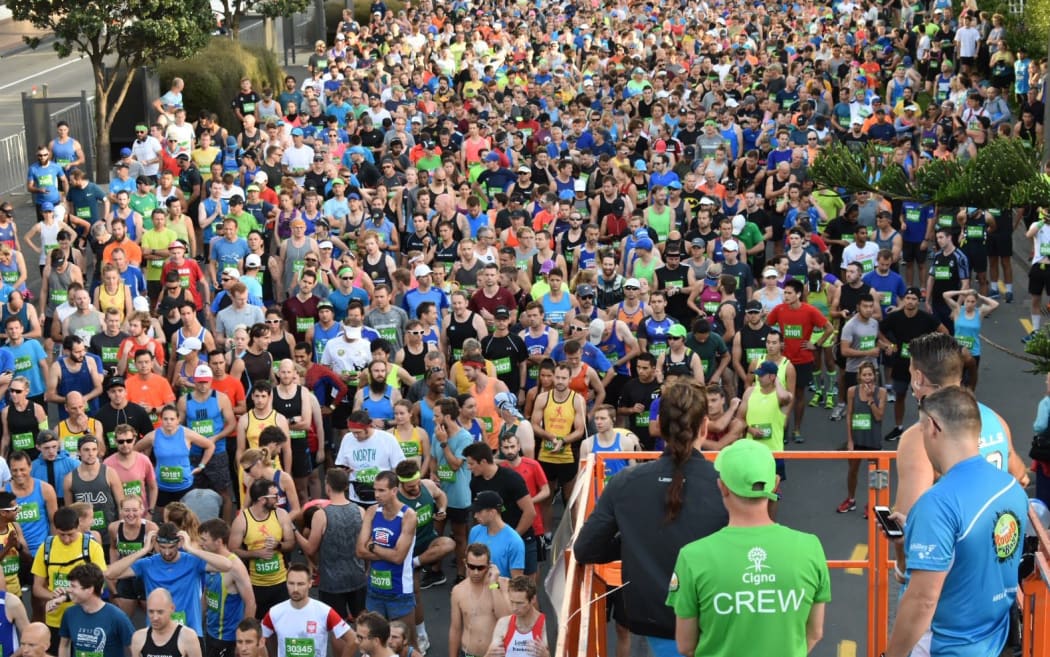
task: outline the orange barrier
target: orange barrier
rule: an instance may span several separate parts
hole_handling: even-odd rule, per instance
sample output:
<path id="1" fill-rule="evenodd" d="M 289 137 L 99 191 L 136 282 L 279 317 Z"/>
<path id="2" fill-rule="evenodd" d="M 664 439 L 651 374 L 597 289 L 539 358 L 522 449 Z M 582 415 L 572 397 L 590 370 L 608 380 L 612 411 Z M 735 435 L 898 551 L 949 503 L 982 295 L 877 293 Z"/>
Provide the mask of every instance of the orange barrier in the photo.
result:
<path id="1" fill-rule="evenodd" d="M 612 654 L 607 645 L 607 594 L 621 584 L 619 563 L 596 566 L 578 564 L 569 545 L 565 551 L 566 582 L 559 610 L 559 633 L 554 657 L 602 657 Z M 861 560 L 827 560 L 828 567 L 838 569 L 864 569 L 867 581 L 867 655 L 874 657 L 885 651 L 888 636 L 889 592 L 894 563 L 890 543 L 874 521 L 867 524 L 868 558 Z M 571 511 L 574 522 L 572 535 L 574 540 L 605 485 L 605 460 L 653 460 L 661 455 L 656 452 L 614 453 L 603 452 L 591 455 L 582 463 L 574 494 L 578 505 Z M 889 505 L 889 468 L 896 456 L 894 452 L 871 451 L 835 452 L 777 452 L 775 457 L 790 460 L 836 460 L 867 459 L 869 464 L 869 505 Z M 1041 608 L 1045 616 L 1049 594 L 1046 565 L 1050 554 L 1043 557 L 1043 575 L 1041 591 L 1033 592 L 1033 596 L 1041 596 L 1042 604 L 1034 603 L 1033 608 Z M 704 457 L 713 462 L 718 452 L 704 452 Z M 1050 657 L 1047 653 L 1025 653 L 1031 657 Z M 1032 641 L 1050 641 L 1046 635 Z"/>
<path id="2" fill-rule="evenodd" d="M 1021 611 L 1022 643 L 1022 656 L 1027 657 L 1050 657 L 1050 537 L 1036 514 L 1030 508 L 1029 513 L 1029 521 L 1037 536 L 1039 545 L 1035 554 L 1035 567 L 1033 572 L 1021 582 L 1018 595 Z"/>

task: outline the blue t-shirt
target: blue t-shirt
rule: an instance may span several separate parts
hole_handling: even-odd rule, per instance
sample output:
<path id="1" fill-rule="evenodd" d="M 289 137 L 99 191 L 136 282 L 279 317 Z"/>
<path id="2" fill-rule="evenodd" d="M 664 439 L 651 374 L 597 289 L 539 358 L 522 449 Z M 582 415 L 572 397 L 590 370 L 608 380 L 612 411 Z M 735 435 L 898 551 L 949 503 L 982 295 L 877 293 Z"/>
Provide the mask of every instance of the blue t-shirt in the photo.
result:
<path id="1" fill-rule="evenodd" d="M 599 375 L 603 375 L 607 371 L 612 368 L 612 364 L 606 356 L 599 348 L 588 342 L 586 342 L 581 345 L 581 361 L 597 371 Z M 565 360 L 565 341 L 563 340 L 556 345 L 551 354 L 551 358 L 556 362 L 560 362 Z"/>
<path id="2" fill-rule="evenodd" d="M 112 603 L 104 603 L 103 607 L 95 613 L 87 613 L 78 605 L 70 605 L 62 616 L 60 628 L 60 637 L 70 640 L 70 655 L 92 655 L 92 657 L 124 657 L 124 647 L 130 644 L 135 629 L 127 615 Z"/>
<path id="3" fill-rule="evenodd" d="M 212 260 L 216 261 L 217 273 L 221 274 L 227 268 L 237 269 L 250 252 L 249 248 L 245 239 L 239 237 L 233 242 L 228 241 L 225 237 L 215 237 L 210 244 L 210 256 Z"/>
<path id="4" fill-rule="evenodd" d="M 906 291 L 906 286 L 903 279 L 898 273 L 891 270 L 884 277 L 876 269 L 862 276 L 862 282 L 870 287 L 875 291 L 879 293 L 876 299 L 885 315 L 888 308 L 897 304 L 899 299 L 903 297 Z"/>
<path id="5" fill-rule="evenodd" d="M 132 566 L 135 575 L 143 579 L 147 595 L 157 588 L 166 588 L 172 596 L 176 611 L 172 619 L 193 629 L 199 636 L 204 636 L 203 631 L 201 608 L 202 584 L 207 562 L 180 549 L 178 560 L 168 563 L 158 554 L 137 561 Z"/>
<path id="6" fill-rule="evenodd" d="M 463 450 L 474 442 L 473 437 L 465 429 L 461 429 L 447 439 L 450 449 L 457 459 L 463 460 L 458 470 L 452 470 L 445 457 L 444 451 L 440 446 L 436 438 L 432 439 L 431 452 L 435 457 L 438 467 L 439 485 L 448 498 L 448 507 L 456 509 L 467 509 L 471 503 L 470 481 L 471 477 L 471 472 L 466 466 Z"/>
<path id="7" fill-rule="evenodd" d="M 468 544 L 475 543 L 481 543 L 488 546 L 491 554 L 491 562 L 498 566 L 501 577 L 512 577 L 511 569 L 523 570 L 525 565 L 524 541 L 515 529 L 505 524 L 501 531 L 494 536 L 490 535 L 486 527 L 482 525 L 475 525 L 469 533 Z"/>
<path id="8" fill-rule="evenodd" d="M 435 303 L 438 313 L 438 325 L 440 329 L 442 312 L 450 307 L 448 297 L 442 290 L 432 286 L 427 292 L 421 292 L 418 288 L 407 291 L 404 295 L 402 301 L 402 307 L 406 312 L 410 319 L 418 319 L 417 311 L 420 304 L 428 301 Z"/>
<path id="9" fill-rule="evenodd" d="M 46 201 L 56 204 L 60 202 L 61 198 L 58 187 L 59 178 L 65 178 L 65 173 L 59 165 L 50 161 L 47 165 L 42 166 L 36 163 L 31 164 L 28 168 L 27 182 L 31 182 L 46 191 L 33 193 L 34 204 L 40 205 Z"/>
<path id="10" fill-rule="evenodd" d="M 124 284 L 128 286 L 131 292 L 133 298 L 139 296 L 145 296 L 147 289 L 147 285 L 142 271 L 139 267 L 129 264 L 125 270 L 120 274 Z"/>
<path id="11" fill-rule="evenodd" d="M 40 343 L 34 339 L 24 339 L 22 344 L 16 347 L 8 345 L 2 348 L 13 356 L 15 361 L 15 375 L 25 376 L 29 380 L 31 397 L 41 395 L 47 390 L 43 375 L 43 368 L 39 367 L 40 361 L 45 359 L 46 355 Z"/>
<path id="12" fill-rule="evenodd" d="M 1008 636 L 1010 611 L 1015 604 L 1018 570 L 1027 520 L 1028 498 L 1011 474 L 997 468 L 981 456 L 974 456 L 955 465 L 932 487 L 920 497 L 911 511 L 905 529 L 907 571 L 947 572 L 931 625 L 930 654 L 948 657 L 974 657 L 999 653 Z"/>
<path id="13" fill-rule="evenodd" d="M 345 317 L 349 303 L 354 299 L 360 299 L 366 306 L 370 305 L 370 299 L 367 292 L 361 288 L 353 287 L 349 293 L 344 293 L 339 290 L 332 290 L 328 295 L 327 300 L 332 302 L 335 312 L 335 317 L 336 321 L 340 321 Z"/>

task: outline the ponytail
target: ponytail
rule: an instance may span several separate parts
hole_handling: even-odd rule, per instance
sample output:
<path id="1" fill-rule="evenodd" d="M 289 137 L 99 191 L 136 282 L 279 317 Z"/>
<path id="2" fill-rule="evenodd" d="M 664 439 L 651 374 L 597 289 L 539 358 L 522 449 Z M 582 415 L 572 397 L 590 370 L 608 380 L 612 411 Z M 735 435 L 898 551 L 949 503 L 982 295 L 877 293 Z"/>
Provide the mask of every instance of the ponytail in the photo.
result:
<path id="1" fill-rule="evenodd" d="M 676 520 L 683 505 L 685 480 L 683 470 L 684 465 L 692 456 L 694 445 L 704 420 L 707 416 L 707 401 L 705 389 L 697 381 L 682 378 L 663 389 L 661 393 L 661 405 L 659 415 L 659 427 L 666 444 L 665 452 L 671 457 L 673 465 L 672 479 L 665 496 L 665 523 L 670 523 Z"/>

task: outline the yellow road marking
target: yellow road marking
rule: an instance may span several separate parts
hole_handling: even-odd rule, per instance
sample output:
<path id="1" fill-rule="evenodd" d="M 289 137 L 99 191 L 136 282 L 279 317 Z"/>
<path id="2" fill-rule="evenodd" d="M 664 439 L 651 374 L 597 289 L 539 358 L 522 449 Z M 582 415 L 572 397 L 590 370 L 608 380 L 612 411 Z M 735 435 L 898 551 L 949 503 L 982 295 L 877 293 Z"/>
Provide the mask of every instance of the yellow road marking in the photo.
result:
<path id="1" fill-rule="evenodd" d="M 837 657 L 856 657 L 857 651 L 857 645 L 855 641 L 849 640 L 844 640 L 839 642 L 837 649 Z"/>
<path id="2" fill-rule="evenodd" d="M 850 560 L 862 560 L 867 558 L 868 554 L 868 548 L 867 544 L 857 544 L 854 548 L 850 556 Z M 865 570 L 858 568 L 848 568 L 844 570 L 847 574 L 858 575 L 863 575 Z"/>
<path id="3" fill-rule="evenodd" d="M 1030 320 L 1026 318 L 1022 318 L 1019 320 L 1026 332 L 1026 333 L 1031 333 L 1034 329 L 1034 328 Z"/>

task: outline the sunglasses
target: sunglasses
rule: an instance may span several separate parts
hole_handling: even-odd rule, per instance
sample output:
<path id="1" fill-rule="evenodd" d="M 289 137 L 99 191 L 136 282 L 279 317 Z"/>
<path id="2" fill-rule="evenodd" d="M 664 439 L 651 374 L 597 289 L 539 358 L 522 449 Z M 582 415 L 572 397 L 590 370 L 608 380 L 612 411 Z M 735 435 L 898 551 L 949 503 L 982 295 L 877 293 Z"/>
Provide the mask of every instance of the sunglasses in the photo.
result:
<path id="1" fill-rule="evenodd" d="M 634 286 L 625 286 L 624 290 L 638 290 L 641 288 Z"/>
<path id="2" fill-rule="evenodd" d="M 668 341 L 675 340 L 684 340 L 684 338 L 679 336 L 670 336 L 666 339 L 668 339 Z"/>
<path id="3" fill-rule="evenodd" d="M 119 445 L 120 444 L 131 444 L 135 442 L 135 440 L 133 439 L 124 439 L 122 440 L 118 440 L 114 441 Z"/>
<path id="4" fill-rule="evenodd" d="M 279 319 L 269 319 L 264 321 L 266 322 L 264 323 L 271 324 L 280 324 L 281 320 Z"/>
<path id="5" fill-rule="evenodd" d="M 484 571 L 489 569 L 489 565 L 479 565 L 467 563 L 466 566 L 468 570 L 479 572 Z"/>
<path id="6" fill-rule="evenodd" d="M 15 389 L 9 388 L 9 392 L 13 394 L 22 394 L 27 392 L 27 389 Z"/>
<path id="7" fill-rule="evenodd" d="M 353 278 L 351 277 L 340 277 L 340 280 L 347 281 L 353 281 Z"/>
<path id="8" fill-rule="evenodd" d="M 425 332 L 420 330 L 410 330 L 412 331 L 407 331 L 408 334 L 421 336 L 425 334 Z"/>
<path id="9" fill-rule="evenodd" d="M 181 289 L 181 286 L 166 286 L 166 289 L 170 291 L 176 291 Z"/>

